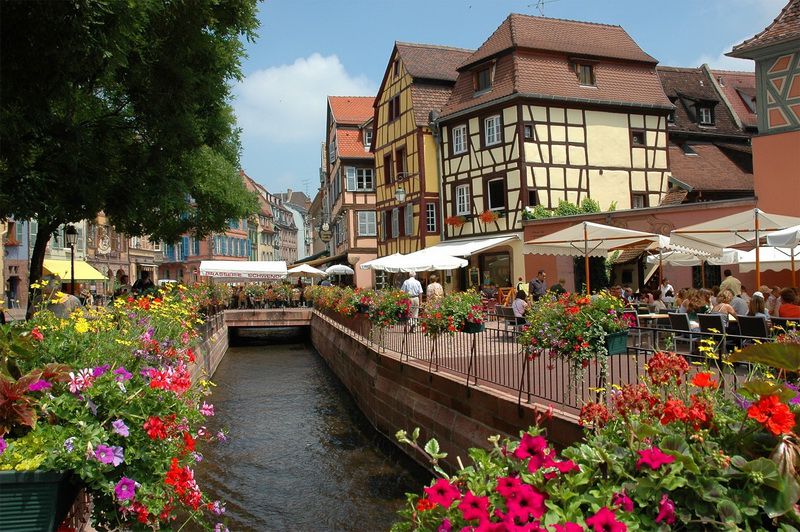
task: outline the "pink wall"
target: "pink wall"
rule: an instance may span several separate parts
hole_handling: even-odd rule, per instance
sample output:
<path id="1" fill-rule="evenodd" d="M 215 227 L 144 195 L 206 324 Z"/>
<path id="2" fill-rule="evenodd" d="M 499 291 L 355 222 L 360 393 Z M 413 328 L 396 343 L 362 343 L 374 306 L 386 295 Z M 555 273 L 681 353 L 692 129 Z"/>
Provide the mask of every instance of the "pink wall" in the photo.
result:
<path id="1" fill-rule="evenodd" d="M 755 185 L 759 208 L 767 212 L 781 214 L 800 216 L 800 175 L 798 171 L 800 167 L 800 131 L 760 136 L 752 138 Z"/>

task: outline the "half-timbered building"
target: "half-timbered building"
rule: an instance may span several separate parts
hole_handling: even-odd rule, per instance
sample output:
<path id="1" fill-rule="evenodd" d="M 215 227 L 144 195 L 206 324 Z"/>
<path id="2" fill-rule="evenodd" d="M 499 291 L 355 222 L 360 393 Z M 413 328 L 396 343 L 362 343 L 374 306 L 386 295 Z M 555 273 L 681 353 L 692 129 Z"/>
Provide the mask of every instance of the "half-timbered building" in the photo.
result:
<path id="1" fill-rule="evenodd" d="M 474 51 L 450 47 L 397 42 L 393 49 L 379 90 L 374 103 L 375 136 L 373 142 L 377 182 L 377 204 L 379 235 L 378 248 L 379 257 L 397 253 L 406 254 L 439 243 L 441 229 L 439 187 L 436 146 L 430 127 L 430 112 L 440 110 L 448 100 L 458 74 L 457 69 Z"/>
<path id="2" fill-rule="evenodd" d="M 513 14 L 460 66 L 458 78 L 440 119 L 443 213 L 446 221 L 445 238 L 471 241 L 471 269 L 462 282 L 511 286 L 518 276 L 526 276 L 521 235 L 525 207 L 556 208 L 562 199 L 578 204 L 588 197 L 598 202 L 602 210 L 656 206 L 668 188 L 667 118 L 673 107 L 662 90 L 655 68 L 657 61 L 643 51 L 621 27 Z"/>
<path id="3" fill-rule="evenodd" d="M 358 264 L 377 258 L 377 228 L 375 208 L 375 172 L 373 154 L 369 151 L 373 126 L 373 97 L 355 97 L 329 96 L 327 110 L 326 145 L 327 156 L 324 179 L 325 192 L 332 233 L 330 263 L 336 262 L 350 265 L 356 271 L 354 280 L 358 287 L 372 287 L 372 272 L 359 269 Z"/>

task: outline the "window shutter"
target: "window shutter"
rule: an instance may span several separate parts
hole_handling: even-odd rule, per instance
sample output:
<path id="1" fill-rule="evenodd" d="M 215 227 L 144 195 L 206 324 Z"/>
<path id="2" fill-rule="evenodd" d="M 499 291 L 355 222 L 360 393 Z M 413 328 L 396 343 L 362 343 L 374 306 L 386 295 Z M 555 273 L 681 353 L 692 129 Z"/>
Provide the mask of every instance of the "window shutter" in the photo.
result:
<path id="1" fill-rule="evenodd" d="M 189 249 L 189 237 L 185 236 L 183 237 L 182 238 L 180 255 L 181 253 L 181 261 L 183 261 L 187 260 Z"/>
<path id="2" fill-rule="evenodd" d="M 356 188 L 356 169 L 353 167 L 345 167 L 346 177 L 346 189 L 349 191 L 354 191 Z"/>
<path id="3" fill-rule="evenodd" d="M 411 236 L 413 232 L 413 204 L 407 204 L 405 207 L 405 235 Z"/>
<path id="4" fill-rule="evenodd" d="M 199 255 L 200 253 L 200 240 L 196 238 L 194 241 L 194 255 Z"/>

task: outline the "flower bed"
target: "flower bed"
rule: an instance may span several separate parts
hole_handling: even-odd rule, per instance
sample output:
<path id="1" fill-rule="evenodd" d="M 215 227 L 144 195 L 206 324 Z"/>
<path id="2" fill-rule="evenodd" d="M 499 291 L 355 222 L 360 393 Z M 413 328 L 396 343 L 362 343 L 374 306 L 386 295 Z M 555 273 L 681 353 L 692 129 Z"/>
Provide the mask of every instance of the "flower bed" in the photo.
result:
<path id="1" fill-rule="evenodd" d="M 205 380 L 194 386 L 190 378 L 190 366 L 195 360 L 199 302 L 191 290 L 167 287 L 156 296 L 116 300 L 114 308 L 86 311 L 78 310 L 67 319 L 59 319 L 44 310 L 24 325 L 3 327 L 0 348 L 3 357 L 0 369 L 0 470 L 32 471 L 68 471 L 77 476 L 93 498 L 93 525 L 97 528 L 169 527 L 178 514 L 208 526 L 208 519 L 225 511 L 220 501 L 208 501 L 194 479 L 193 464 L 202 460 L 201 448 L 208 441 L 225 439 L 224 433 L 210 434 L 204 425 L 205 418 L 214 414 L 213 406 L 204 401 L 211 385 Z"/>
<path id="2" fill-rule="evenodd" d="M 689 363 L 679 355 L 660 353 L 653 357 L 641 382 L 614 391 L 610 405 L 591 403 L 584 406 L 580 417 L 586 429 L 584 440 L 556 453 L 539 427 L 532 427 L 517 441 L 491 437 L 489 450 L 471 449 L 469 455 L 473 463 L 450 476 L 436 464 L 445 456 L 434 439 L 418 445 L 419 431 L 397 433 L 398 439 L 428 456 L 440 477 L 419 495 L 411 494 L 394 531 L 519 530 L 556 532 L 650 530 L 796 530 L 800 519 L 798 511 L 800 448 L 795 431 L 799 394 L 795 388 L 768 375 L 775 372 L 765 368 L 763 379 L 753 374 L 734 397 L 720 389 L 721 375 L 705 366 L 692 375 Z M 776 348 L 757 346 L 747 348 L 732 359 L 771 364 L 781 370 L 796 372 L 800 367 L 800 345 Z"/>

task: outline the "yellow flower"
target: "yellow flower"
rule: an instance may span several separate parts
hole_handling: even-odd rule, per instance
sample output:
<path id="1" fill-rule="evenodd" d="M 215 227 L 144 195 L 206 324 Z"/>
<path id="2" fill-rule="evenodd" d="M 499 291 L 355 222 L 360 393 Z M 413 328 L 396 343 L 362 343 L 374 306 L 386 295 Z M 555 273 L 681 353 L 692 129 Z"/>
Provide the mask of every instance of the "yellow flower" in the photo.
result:
<path id="1" fill-rule="evenodd" d="M 74 327 L 76 331 L 77 332 L 81 334 L 88 332 L 89 328 L 88 322 L 84 319 L 80 319 L 75 322 L 75 323 Z"/>

